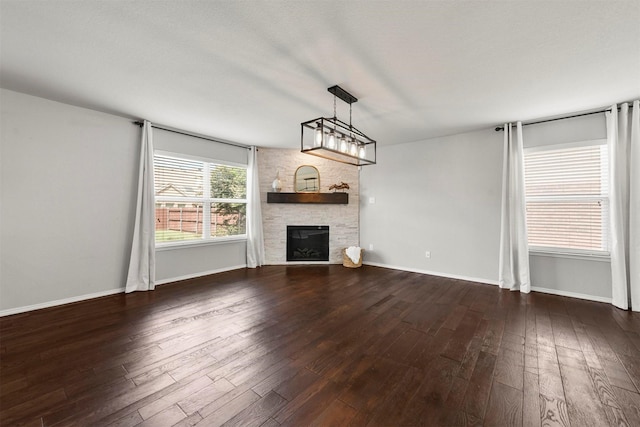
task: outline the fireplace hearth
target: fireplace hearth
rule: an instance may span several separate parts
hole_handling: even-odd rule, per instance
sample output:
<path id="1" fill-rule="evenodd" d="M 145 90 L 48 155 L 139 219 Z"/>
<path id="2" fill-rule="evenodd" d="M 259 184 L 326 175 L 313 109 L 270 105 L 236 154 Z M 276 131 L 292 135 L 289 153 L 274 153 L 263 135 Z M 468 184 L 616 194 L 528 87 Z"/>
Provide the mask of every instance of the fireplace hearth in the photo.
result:
<path id="1" fill-rule="evenodd" d="M 303 226 L 287 226 L 287 261 L 297 262 L 329 261 L 329 226 L 311 225 L 305 225 Z"/>

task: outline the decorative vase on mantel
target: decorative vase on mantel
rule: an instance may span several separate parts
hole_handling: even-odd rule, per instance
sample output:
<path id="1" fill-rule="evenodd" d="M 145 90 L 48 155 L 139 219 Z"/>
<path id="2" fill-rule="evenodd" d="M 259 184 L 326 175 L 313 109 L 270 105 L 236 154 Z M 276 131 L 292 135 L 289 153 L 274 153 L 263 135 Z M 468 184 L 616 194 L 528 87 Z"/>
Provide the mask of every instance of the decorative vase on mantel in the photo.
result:
<path id="1" fill-rule="evenodd" d="M 272 183 L 272 188 L 274 192 L 280 192 L 282 189 L 282 184 L 280 179 L 279 178 L 279 171 L 278 169 L 276 176 L 276 177 Z"/>

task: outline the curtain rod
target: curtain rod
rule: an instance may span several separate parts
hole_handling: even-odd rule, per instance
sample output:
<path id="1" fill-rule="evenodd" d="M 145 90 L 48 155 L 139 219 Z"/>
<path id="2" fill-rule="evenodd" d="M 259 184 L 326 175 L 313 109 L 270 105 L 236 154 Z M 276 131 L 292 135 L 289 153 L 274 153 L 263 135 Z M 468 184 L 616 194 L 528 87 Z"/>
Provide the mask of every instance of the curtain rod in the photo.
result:
<path id="1" fill-rule="evenodd" d="M 177 129 L 159 125 L 152 124 L 152 127 L 155 128 L 175 133 L 193 137 L 205 140 L 214 142 L 233 146 L 246 149 L 251 149 L 251 147 L 246 145 L 224 141 L 219 140 L 211 138 L 206 136 L 188 132 Z M 140 121 L 134 121 L 133 124 L 142 127 L 144 123 Z"/>
<path id="2" fill-rule="evenodd" d="M 579 117 L 602 113 L 611 111 L 611 107 L 606 109 L 587 113 L 578 114 L 562 117 L 556 118 L 537 121 L 536 122 L 524 123 L 521 125 L 524 126 L 538 124 L 542 123 L 555 121 L 567 119 Z M 499 126 L 495 128 L 495 131 L 504 131 L 504 126 Z M 633 103 L 628 107 L 633 109 Z M 618 106 L 618 111 L 620 108 Z"/>

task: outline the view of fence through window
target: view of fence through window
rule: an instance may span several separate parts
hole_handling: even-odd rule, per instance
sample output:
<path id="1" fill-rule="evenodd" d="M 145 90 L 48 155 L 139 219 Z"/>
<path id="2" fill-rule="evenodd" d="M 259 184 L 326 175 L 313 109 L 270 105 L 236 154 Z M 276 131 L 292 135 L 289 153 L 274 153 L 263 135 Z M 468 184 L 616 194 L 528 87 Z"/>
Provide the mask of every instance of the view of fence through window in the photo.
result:
<path id="1" fill-rule="evenodd" d="M 247 177 L 246 168 L 171 157 L 159 155 L 154 155 L 155 193 L 156 243 L 182 241 L 205 240 L 229 236 L 246 235 L 246 213 Z"/>
<path id="2" fill-rule="evenodd" d="M 589 251 L 604 252 L 608 251 L 608 154 L 606 145 L 590 143 L 582 146 L 557 149 L 526 150 L 524 158 L 525 162 L 526 214 L 529 245 L 534 247 L 559 248 L 581 251 Z"/>

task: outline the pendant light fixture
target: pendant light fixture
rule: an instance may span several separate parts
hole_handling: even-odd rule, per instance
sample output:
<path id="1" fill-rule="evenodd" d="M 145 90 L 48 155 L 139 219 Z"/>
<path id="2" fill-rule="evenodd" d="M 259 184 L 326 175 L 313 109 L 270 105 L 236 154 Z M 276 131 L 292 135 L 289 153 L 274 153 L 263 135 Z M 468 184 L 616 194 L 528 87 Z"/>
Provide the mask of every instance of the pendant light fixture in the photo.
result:
<path id="1" fill-rule="evenodd" d="M 376 142 L 354 127 L 351 122 L 352 104 L 357 102 L 357 98 L 335 84 L 327 90 L 334 95 L 334 115 L 330 118 L 322 117 L 301 123 L 301 152 L 314 155 L 336 161 L 359 166 L 365 165 L 376 164 Z M 349 104 L 350 115 L 348 124 L 338 119 L 336 115 L 336 97 Z"/>

